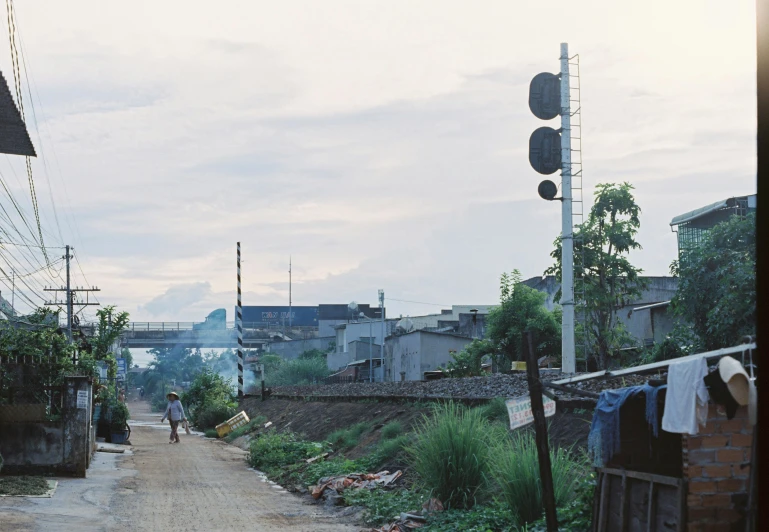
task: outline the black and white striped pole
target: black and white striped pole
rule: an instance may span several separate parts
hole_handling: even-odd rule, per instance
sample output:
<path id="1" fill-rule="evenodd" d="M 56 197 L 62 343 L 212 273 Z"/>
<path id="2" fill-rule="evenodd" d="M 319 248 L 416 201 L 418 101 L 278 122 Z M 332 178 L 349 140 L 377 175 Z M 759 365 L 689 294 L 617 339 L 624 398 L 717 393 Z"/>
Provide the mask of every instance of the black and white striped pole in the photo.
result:
<path id="1" fill-rule="evenodd" d="M 237 296 L 236 319 L 236 323 L 238 347 L 237 351 L 238 361 L 238 397 L 242 398 L 244 394 L 243 375 L 244 362 L 243 341 L 242 312 L 241 285 L 241 252 L 240 241 L 237 244 Z"/>

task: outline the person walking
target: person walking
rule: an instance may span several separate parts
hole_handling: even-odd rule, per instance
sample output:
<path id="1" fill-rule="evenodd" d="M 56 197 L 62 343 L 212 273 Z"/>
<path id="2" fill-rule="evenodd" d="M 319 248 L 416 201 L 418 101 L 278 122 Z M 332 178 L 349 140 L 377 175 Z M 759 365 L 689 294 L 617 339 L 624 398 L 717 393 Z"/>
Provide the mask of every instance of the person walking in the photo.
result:
<path id="1" fill-rule="evenodd" d="M 178 427 L 181 422 L 186 421 L 186 418 L 183 407 L 179 399 L 179 397 L 175 392 L 171 392 L 167 395 L 168 405 L 162 418 L 161 423 L 167 418 L 169 419 L 171 431 L 169 444 L 180 443 L 178 432 Z"/>

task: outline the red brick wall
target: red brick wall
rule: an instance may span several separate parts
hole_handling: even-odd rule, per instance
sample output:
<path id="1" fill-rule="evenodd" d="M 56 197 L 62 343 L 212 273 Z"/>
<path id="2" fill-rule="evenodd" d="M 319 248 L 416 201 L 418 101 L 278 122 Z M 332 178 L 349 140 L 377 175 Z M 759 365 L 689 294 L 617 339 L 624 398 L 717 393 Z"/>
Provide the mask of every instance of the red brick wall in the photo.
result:
<path id="1" fill-rule="evenodd" d="M 740 407 L 732 420 L 728 420 L 723 408 L 710 404 L 707 425 L 700 428 L 700 433 L 696 436 L 683 436 L 684 477 L 688 482 L 687 506 L 688 510 L 688 528 L 689 532 L 700 531 L 729 531 L 743 519 L 746 502 L 749 467 L 740 467 L 751 458 L 752 428 L 748 421 L 747 407 Z"/>

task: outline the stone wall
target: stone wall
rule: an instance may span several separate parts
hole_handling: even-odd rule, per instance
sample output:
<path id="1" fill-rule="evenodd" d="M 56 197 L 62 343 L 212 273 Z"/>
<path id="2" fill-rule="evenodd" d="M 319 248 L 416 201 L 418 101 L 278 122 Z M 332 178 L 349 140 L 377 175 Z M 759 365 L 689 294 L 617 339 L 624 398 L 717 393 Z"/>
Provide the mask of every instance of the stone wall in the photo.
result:
<path id="1" fill-rule="evenodd" d="M 64 403 L 60 420 L 56 421 L 14 422 L 0 423 L 0 452 L 4 459 L 4 472 L 14 474 L 54 474 L 81 477 L 85 477 L 93 448 L 91 416 L 92 404 L 92 385 L 88 377 L 72 377 L 67 380 Z M 85 399 L 85 403 L 78 406 L 78 391 Z"/>
<path id="2" fill-rule="evenodd" d="M 729 421 L 722 409 L 711 403 L 707 423 L 697 436 L 686 436 L 683 443 L 684 459 L 684 477 L 688 482 L 688 531 L 717 531 L 742 530 L 748 498 L 748 485 L 750 469 L 746 464 L 750 461 L 752 444 L 752 427 L 748 421 L 747 407 L 741 407 L 733 419 Z"/>

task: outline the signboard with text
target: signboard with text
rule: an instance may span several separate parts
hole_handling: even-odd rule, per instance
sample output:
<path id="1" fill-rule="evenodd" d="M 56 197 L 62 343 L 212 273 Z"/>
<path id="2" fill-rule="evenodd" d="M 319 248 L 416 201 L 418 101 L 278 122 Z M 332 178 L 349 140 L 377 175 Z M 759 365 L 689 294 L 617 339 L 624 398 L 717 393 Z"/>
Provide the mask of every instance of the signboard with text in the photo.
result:
<path id="1" fill-rule="evenodd" d="M 117 358 L 117 379 L 120 381 L 125 381 L 127 372 L 126 362 L 126 358 Z"/>
<path id="2" fill-rule="evenodd" d="M 534 418 L 532 413 L 530 397 L 527 396 L 510 399 L 506 401 L 510 422 L 510 426 L 511 430 L 519 428 L 533 422 Z M 554 415 L 556 410 L 556 403 L 551 399 L 543 395 L 544 412 L 546 417 Z"/>

